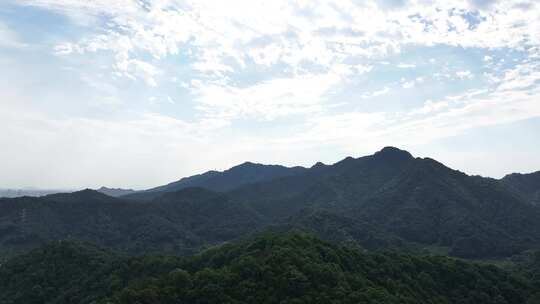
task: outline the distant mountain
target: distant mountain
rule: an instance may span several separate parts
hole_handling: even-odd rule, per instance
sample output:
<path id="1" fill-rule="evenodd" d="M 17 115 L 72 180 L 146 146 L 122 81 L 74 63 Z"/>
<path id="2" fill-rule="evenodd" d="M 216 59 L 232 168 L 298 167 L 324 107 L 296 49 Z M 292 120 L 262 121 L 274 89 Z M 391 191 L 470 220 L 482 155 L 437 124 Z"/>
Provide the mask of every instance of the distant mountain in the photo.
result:
<path id="1" fill-rule="evenodd" d="M 130 189 L 112 188 L 102 187 L 96 190 L 97 191 L 107 195 L 114 197 L 118 197 L 134 193 L 137 191 Z"/>
<path id="2" fill-rule="evenodd" d="M 507 175 L 500 180 L 511 189 L 522 195 L 526 200 L 536 205 L 540 205 L 540 171 L 528 174 L 523 174 L 515 173 Z"/>
<path id="3" fill-rule="evenodd" d="M 304 172 L 306 169 L 302 167 L 293 167 L 291 168 L 278 165 L 266 165 L 249 162 L 245 162 L 222 172 L 216 171 L 211 171 L 201 174 L 183 178 L 178 181 L 165 185 L 132 194 L 126 195 L 125 198 L 137 200 L 149 200 L 154 198 L 165 192 L 172 192 L 191 187 L 199 187 L 214 191 L 224 192 L 249 184 L 266 181 L 281 177 L 295 175 Z"/>
<path id="4" fill-rule="evenodd" d="M 135 254 L 150 252 L 191 253 L 211 245 L 238 238 L 265 229 L 283 231 L 299 229 L 313 233 L 326 240 L 351 243 L 366 249 L 397 248 L 416 251 L 431 250 L 468 258 L 505 257 L 533 248 L 540 248 L 540 207 L 530 203 L 517 187 L 510 189 L 507 182 L 463 174 L 429 158 L 415 158 L 408 152 L 390 146 L 372 155 L 358 158 L 348 157 L 332 165 L 317 164 L 309 169 L 259 165 L 247 163 L 222 172 L 213 172 L 182 180 L 159 189 L 115 198 L 91 190 L 34 198 L 0 199 L 0 251 L 7 255 L 34 247 L 51 240 L 70 239 L 90 241 L 103 246 Z M 207 187 L 187 187 L 198 183 Z M 208 188 L 221 189 L 214 192 Z M 135 199 L 141 201 L 133 205 Z M 182 190 L 172 191 L 176 187 Z"/>
<path id="5" fill-rule="evenodd" d="M 50 194 L 57 193 L 65 191 L 65 190 L 43 189 L 0 189 L 0 198 L 11 198 L 27 196 L 36 197 L 42 196 Z"/>
<path id="6" fill-rule="evenodd" d="M 290 234 L 268 234 L 210 249 L 196 256 L 185 258 L 161 256 L 127 257 L 78 242 L 54 242 L 11 260 L 0 267 L 0 303 L 76 303 L 80 304 L 103 303 L 125 304 L 134 303 L 363 303 L 413 303 L 417 304 L 444 303 L 500 303 L 513 304 L 536 303 L 540 294 L 532 279 L 524 279 L 494 266 L 478 264 L 439 256 L 416 256 L 385 252 L 363 252 L 357 249 L 327 243 L 305 234 L 294 233 Z"/>

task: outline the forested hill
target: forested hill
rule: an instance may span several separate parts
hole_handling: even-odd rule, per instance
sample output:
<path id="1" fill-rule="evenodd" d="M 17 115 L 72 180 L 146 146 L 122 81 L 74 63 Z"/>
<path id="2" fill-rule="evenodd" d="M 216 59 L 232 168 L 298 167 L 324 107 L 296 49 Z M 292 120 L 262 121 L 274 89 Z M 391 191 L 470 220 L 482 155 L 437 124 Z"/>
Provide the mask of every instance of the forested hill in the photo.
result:
<path id="1" fill-rule="evenodd" d="M 184 258 L 158 256 L 126 257 L 80 243 L 55 242 L 13 259 L 0 267 L 0 303 L 9 304 L 117 303 L 121 304 L 144 303 L 160 304 L 189 303 L 373 303 L 417 304 L 426 303 L 448 304 L 471 303 L 479 304 L 508 303 L 536 303 L 540 295 L 534 281 L 523 276 L 510 274 L 494 266 L 486 266 L 445 257 L 419 256 L 379 252 L 365 253 L 356 249 L 330 244 L 304 234 L 290 233 L 286 234 L 268 234 L 210 249 L 194 257 Z"/>
<path id="2" fill-rule="evenodd" d="M 21 197 L 23 198 L 0 200 L 0 254 L 10 256 L 51 241 L 64 239 L 88 241 L 109 248 L 136 255 L 146 253 L 193 254 L 205 246 L 222 242 L 251 233 L 265 223 L 255 212 L 239 203 L 231 201 L 225 195 L 198 188 L 188 188 L 178 192 L 168 193 L 149 203 L 135 203 L 107 196 L 94 190 L 85 190 L 73 193 L 52 195 L 41 198 Z"/>
<path id="3" fill-rule="evenodd" d="M 352 243 L 366 249 L 397 248 L 444 253 L 465 258 L 498 258 L 511 256 L 527 250 L 540 248 L 540 206 L 531 203 L 527 198 L 529 192 L 522 193 L 515 180 L 510 187 L 508 182 L 464 174 L 429 158 L 416 158 L 406 151 L 388 147 L 372 155 L 356 158 L 349 157 L 331 165 L 318 164 L 308 169 L 277 167 L 249 164 L 217 174 L 219 181 L 227 183 L 227 191 L 213 191 L 209 189 L 188 187 L 178 191 L 161 191 L 132 194 L 128 197 L 114 198 L 92 190 L 34 198 L 0 199 L 0 255 L 10 256 L 51 241 L 66 239 L 89 241 L 101 246 L 136 255 L 147 253 L 193 254 L 204 248 L 268 229 L 283 231 L 298 229 L 314 233 L 325 240 Z"/>

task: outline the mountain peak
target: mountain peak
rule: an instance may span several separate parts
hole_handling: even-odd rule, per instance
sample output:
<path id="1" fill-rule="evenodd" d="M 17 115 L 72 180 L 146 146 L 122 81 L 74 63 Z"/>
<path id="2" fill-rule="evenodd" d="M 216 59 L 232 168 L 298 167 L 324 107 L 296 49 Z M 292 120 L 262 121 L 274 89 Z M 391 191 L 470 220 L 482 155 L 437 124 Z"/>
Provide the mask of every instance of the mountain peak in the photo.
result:
<path id="1" fill-rule="evenodd" d="M 60 193 L 52 194 L 45 196 L 45 198 L 55 200 L 59 200 L 63 201 L 68 200 L 93 199 L 106 199 L 111 197 L 96 190 L 88 189 L 89 188 L 77 191 L 68 193 Z"/>
<path id="2" fill-rule="evenodd" d="M 312 168 L 316 169 L 321 168 L 323 168 L 327 166 L 328 165 L 326 165 L 323 163 L 319 161 L 320 162 L 318 162 L 311 167 Z"/>
<path id="3" fill-rule="evenodd" d="M 101 197 L 106 196 L 105 194 L 93 189 L 86 188 L 86 189 L 81 190 L 70 193 L 71 195 L 75 195 L 83 197 Z"/>
<path id="4" fill-rule="evenodd" d="M 271 168 L 282 167 L 278 165 L 266 165 L 249 161 L 247 161 L 232 167 L 220 173 L 228 174 L 227 173 L 235 174 L 241 172 L 252 172 L 260 170 L 264 170 L 266 168 Z"/>
<path id="5" fill-rule="evenodd" d="M 413 158 L 413 157 L 409 152 L 395 147 L 387 146 L 382 149 L 374 154 L 375 157 L 379 157 L 387 160 L 396 161 L 400 161 L 409 160 Z"/>
<path id="6" fill-rule="evenodd" d="M 247 162 L 244 162 L 238 165 L 231 168 L 231 169 L 234 168 L 242 168 L 249 167 L 262 166 L 262 164 L 256 163 L 249 161 L 245 161 Z"/>

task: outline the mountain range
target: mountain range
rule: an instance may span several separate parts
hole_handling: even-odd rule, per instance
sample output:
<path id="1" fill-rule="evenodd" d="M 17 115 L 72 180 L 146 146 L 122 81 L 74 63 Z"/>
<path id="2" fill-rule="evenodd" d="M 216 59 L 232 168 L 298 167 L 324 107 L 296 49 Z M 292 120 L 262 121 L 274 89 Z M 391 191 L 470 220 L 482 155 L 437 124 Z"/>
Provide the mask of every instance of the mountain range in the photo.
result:
<path id="1" fill-rule="evenodd" d="M 522 175 L 512 174 L 500 180 L 469 175 L 449 168 L 431 158 L 415 158 L 408 152 L 390 146 L 372 155 L 356 158 L 348 157 L 332 165 L 318 163 L 311 168 L 274 166 L 246 163 L 222 172 L 213 171 L 182 179 L 164 186 L 114 197 L 92 190 L 35 197 L 0 199 L 0 255 L 11 256 L 56 240 L 82 240 L 134 255 L 152 253 L 191 254 L 211 246 L 263 231 L 281 231 L 300 230 L 312 233 L 325 240 L 352 244 L 364 249 L 399 249 L 407 252 L 442 253 L 465 258 L 491 258 L 506 257 L 540 247 L 540 217 L 538 173 Z"/>

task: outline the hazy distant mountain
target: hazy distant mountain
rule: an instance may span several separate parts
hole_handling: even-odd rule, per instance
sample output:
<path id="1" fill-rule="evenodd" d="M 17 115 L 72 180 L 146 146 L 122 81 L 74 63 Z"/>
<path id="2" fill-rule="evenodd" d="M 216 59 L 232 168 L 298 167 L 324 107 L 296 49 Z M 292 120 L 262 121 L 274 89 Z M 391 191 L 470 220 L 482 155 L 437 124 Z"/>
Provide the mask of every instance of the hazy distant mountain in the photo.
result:
<path id="1" fill-rule="evenodd" d="M 165 192 L 172 192 L 191 187 L 199 187 L 214 191 L 228 191 L 244 185 L 267 181 L 281 177 L 295 175 L 304 172 L 306 169 L 302 167 L 293 167 L 291 168 L 278 165 L 266 165 L 248 162 L 245 162 L 222 172 L 216 171 L 211 171 L 201 174 L 183 178 L 175 182 L 170 183 L 166 185 L 157 187 L 126 196 L 126 198 L 141 200 L 147 200 L 152 199 Z"/>
<path id="2" fill-rule="evenodd" d="M 0 198 L 4 197 L 6 198 L 10 198 L 26 196 L 37 197 L 60 192 L 65 192 L 65 190 L 42 189 L 0 189 Z"/>
<path id="3" fill-rule="evenodd" d="M 157 252 L 189 253 L 209 245 L 237 238 L 264 229 L 300 229 L 312 232 L 327 240 L 351 242 L 368 249 L 383 248 L 436 249 L 456 256 L 473 258 L 507 256 L 532 248 L 540 247 L 540 207 L 530 204 L 518 190 L 510 189 L 503 181 L 467 175 L 428 158 L 416 158 L 406 151 L 388 147 L 372 155 L 358 158 L 349 157 L 332 165 L 316 165 L 309 169 L 259 165 L 247 163 L 222 172 L 211 172 L 179 181 L 156 190 L 115 198 L 91 190 L 34 198 L 0 199 L 0 250 L 7 253 L 37 246 L 47 241 L 67 238 L 91 241 L 100 245 L 132 253 Z M 218 192 L 188 186 L 199 185 L 222 190 Z M 134 196 L 142 202 L 136 204 L 130 202 Z"/>
<path id="4" fill-rule="evenodd" d="M 102 187 L 96 190 L 97 191 L 107 195 L 115 197 L 119 197 L 125 195 L 131 194 L 137 192 L 134 190 L 130 189 L 112 188 Z"/>
<path id="5" fill-rule="evenodd" d="M 534 204 L 540 205 L 540 171 L 532 173 L 526 174 L 513 173 L 505 176 L 501 181 L 506 185 L 520 194 L 527 200 Z"/>

